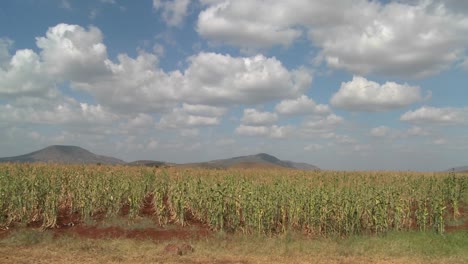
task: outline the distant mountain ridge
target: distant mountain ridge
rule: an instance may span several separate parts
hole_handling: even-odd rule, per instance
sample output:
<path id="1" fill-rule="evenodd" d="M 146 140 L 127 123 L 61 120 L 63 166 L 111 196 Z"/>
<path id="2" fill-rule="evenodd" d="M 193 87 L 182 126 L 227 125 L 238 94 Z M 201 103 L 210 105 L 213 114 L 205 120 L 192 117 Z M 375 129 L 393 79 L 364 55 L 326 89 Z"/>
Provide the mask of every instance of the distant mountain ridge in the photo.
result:
<path id="1" fill-rule="evenodd" d="M 0 158 L 0 162 L 20 162 L 24 163 L 31 162 L 62 163 L 69 164 L 95 164 L 99 163 L 104 164 L 125 164 L 124 161 L 116 158 L 100 155 L 95 154 L 87 150 L 80 147 L 75 146 L 59 145 L 53 145 L 40 150 L 19 156 Z"/>
<path id="2" fill-rule="evenodd" d="M 162 161 L 146 160 L 138 160 L 136 161 L 135 161 L 127 163 L 127 165 L 134 166 L 141 166 L 156 167 L 167 166 L 171 164 Z"/>
<path id="3" fill-rule="evenodd" d="M 462 167 L 458 167 L 452 168 L 446 171 L 462 172 L 468 172 L 468 166 L 460 166 Z"/>
<path id="4" fill-rule="evenodd" d="M 321 170 L 316 166 L 305 163 L 299 163 L 288 161 L 281 160 L 271 155 L 264 153 L 260 153 L 255 155 L 240 156 L 226 159 L 222 159 L 205 162 L 198 163 L 184 164 L 187 166 L 195 166 L 213 168 L 274 168 L 286 168 L 290 169 L 311 170 Z"/>
<path id="5" fill-rule="evenodd" d="M 77 146 L 57 145 L 53 145 L 37 151 L 22 155 L 11 157 L 0 158 L 0 162 L 11 162 L 30 163 L 35 162 L 54 163 L 77 164 L 123 164 L 133 166 L 140 166 L 163 167 L 167 166 L 174 167 L 192 167 L 215 168 L 281 168 L 307 170 L 321 170 L 316 166 L 305 163 L 298 163 L 290 161 L 281 160 L 271 155 L 265 153 L 261 153 L 254 155 L 241 156 L 225 159 L 214 160 L 206 162 L 181 164 L 170 163 L 166 162 L 151 160 L 139 160 L 128 163 L 122 160 L 112 157 L 95 154 L 87 150 Z"/>

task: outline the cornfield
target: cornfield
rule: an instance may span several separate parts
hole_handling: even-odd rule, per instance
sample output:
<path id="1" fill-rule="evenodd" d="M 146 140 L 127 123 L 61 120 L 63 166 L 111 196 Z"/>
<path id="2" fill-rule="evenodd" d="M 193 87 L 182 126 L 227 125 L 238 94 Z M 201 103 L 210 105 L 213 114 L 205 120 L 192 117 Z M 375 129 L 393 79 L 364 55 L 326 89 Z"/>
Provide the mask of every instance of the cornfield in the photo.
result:
<path id="1" fill-rule="evenodd" d="M 65 221 L 85 222 L 99 217 L 103 219 L 110 217 L 151 217 L 157 225 L 179 224 L 183 226 L 198 222 L 215 230 L 246 233 L 277 234 L 293 230 L 320 236 L 382 233 L 394 230 L 434 230 L 442 234 L 447 221 L 456 221 L 460 216 L 460 207 L 468 202 L 468 175 L 449 173 L 381 172 L 311 172 L 287 170 L 221 170 L 133 167 L 117 166 L 29 164 L 0 164 L 0 228 L 5 229 L 19 224 L 28 225 L 35 223 L 46 229 L 72 224 Z M 79 220 L 69 220 L 71 215 L 77 216 Z"/>

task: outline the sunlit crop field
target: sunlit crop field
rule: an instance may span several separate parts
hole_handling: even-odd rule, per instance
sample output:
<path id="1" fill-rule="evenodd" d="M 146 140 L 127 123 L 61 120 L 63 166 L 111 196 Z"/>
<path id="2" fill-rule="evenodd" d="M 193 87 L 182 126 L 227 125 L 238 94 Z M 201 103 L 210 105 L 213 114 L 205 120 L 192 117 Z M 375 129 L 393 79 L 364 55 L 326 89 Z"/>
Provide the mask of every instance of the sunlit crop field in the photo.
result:
<path id="1" fill-rule="evenodd" d="M 170 224 L 180 225 L 203 224 L 214 230 L 242 233 L 280 234 L 291 230 L 319 236 L 381 233 L 396 230 L 432 230 L 443 234 L 447 221 L 456 221 L 460 216 L 460 207 L 467 202 L 468 178 L 467 174 L 395 172 L 308 172 L 296 170 L 221 170 L 133 167 L 117 166 L 23 164 L 0 164 L 0 228 L 6 229 L 16 225 L 29 225 L 40 226 L 45 229 L 87 222 L 98 218 L 103 221 L 112 217 L 147 217 L 153 219 L 155 224 L 163 226 Z"/>

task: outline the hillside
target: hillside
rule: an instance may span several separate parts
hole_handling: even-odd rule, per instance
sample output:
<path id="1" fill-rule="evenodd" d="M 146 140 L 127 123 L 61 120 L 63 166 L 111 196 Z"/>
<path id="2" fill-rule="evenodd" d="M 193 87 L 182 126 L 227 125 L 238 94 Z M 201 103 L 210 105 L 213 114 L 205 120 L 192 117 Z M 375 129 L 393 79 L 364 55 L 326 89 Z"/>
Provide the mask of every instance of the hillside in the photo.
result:
<path id="1" fill-rule="evenodd" d="M 138 160 L 136 161 L 135 161 L 127 163 L 127 165 L 134 166 L 141 166 L 154 167 L 158 167 L 169 166 L 172 164 L 160 161 L 148 160 Z"/>
<path id="2" fill-rule="evenodd" d="M 54 145 L 55 146 L 50 146 L 43 149 L 19 156 L 0 158 L 0 162 L 38 162 L 55 163 L 78 164 L 95 164 L 99 163 L 104 164 L 124 164 L 125 162 L 119 159 L 112 157 L 104 156 L 95 154 L 85 149 L 76 146 Z"/>
<path id="3" fill-rule="evenodd" d="M 274 168 L 281 168 L 307 170 L 321 170 L 313 165 L 305 163 L 299 163 L 281 160 L 271 155 L 265 153 L 261 153 L 254 155 L 241 156 L 232 158 L 215 160 L 206 162 L 179 164 L 150 160 L 139 160 L 127 163 L 125 161 L 112 157 L 98 155 L 80 147 L 76 146 L 54 145 L 43 149 L 19 156 L 0 158 L 0 162 L 20 162 L 24 163 L 31 162 L 59 163 L 72 164 L 125 164 L 131 166 L 169 167 L 173 166 L 180 167 L 196 167 L 220 169 L 229 168 L 257 168 L 261 169 Z"/>
<path id="4" fill-rule="evenodd" d="M 468 166 L 460 166 L 462 167 L 458 167 L 452 168 L 446 171 L 462 172 L 468 172 Z"/>
<path id="5" fill-rule="evenodd" d="M 260 154 L 235 157 L 226 159 L 222 159 L 199 163 L 184 164 L 181 166 L 194 166 L 208 168 L 286 168 L 290 169 L 313 170 L 321 170 L 317 167 L 306 163 L 299 163 L 288 161 L 281 160 L 271 155 L 264 153 L 258 153 Z"/>

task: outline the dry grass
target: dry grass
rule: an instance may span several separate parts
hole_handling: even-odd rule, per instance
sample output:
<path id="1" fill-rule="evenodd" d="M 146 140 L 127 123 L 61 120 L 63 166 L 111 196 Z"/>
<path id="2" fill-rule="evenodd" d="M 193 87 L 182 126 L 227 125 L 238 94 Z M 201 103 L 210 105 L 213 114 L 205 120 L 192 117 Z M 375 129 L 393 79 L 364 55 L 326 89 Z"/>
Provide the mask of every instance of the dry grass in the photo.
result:
<path id="1" fill-rule="evenodd" d="M 466 233 L 456 233 L 442 236 L 431 233 L 397 233 L 382 237 L 357 237 L 345 239 L 340 238 L 332 239 L 308 239 L 298 236 L 264 237 L 245 237 L 220 234 L 215 237 L 202 239 L 195 241 L 185 241 L 194 246 L 195 252 L 185 256 L 180 256 L 163 253 L 165 246 L 175 241 L 160 241 L 121 239 L 91 239 L 67 236 L 54 238 L 51 234 L 27 231 L 25 235 L 22 230 L 17 232 L 0 241 L 0 263 L 157 263 L 351 263 L 468 263 L 468 246 Z"/>

